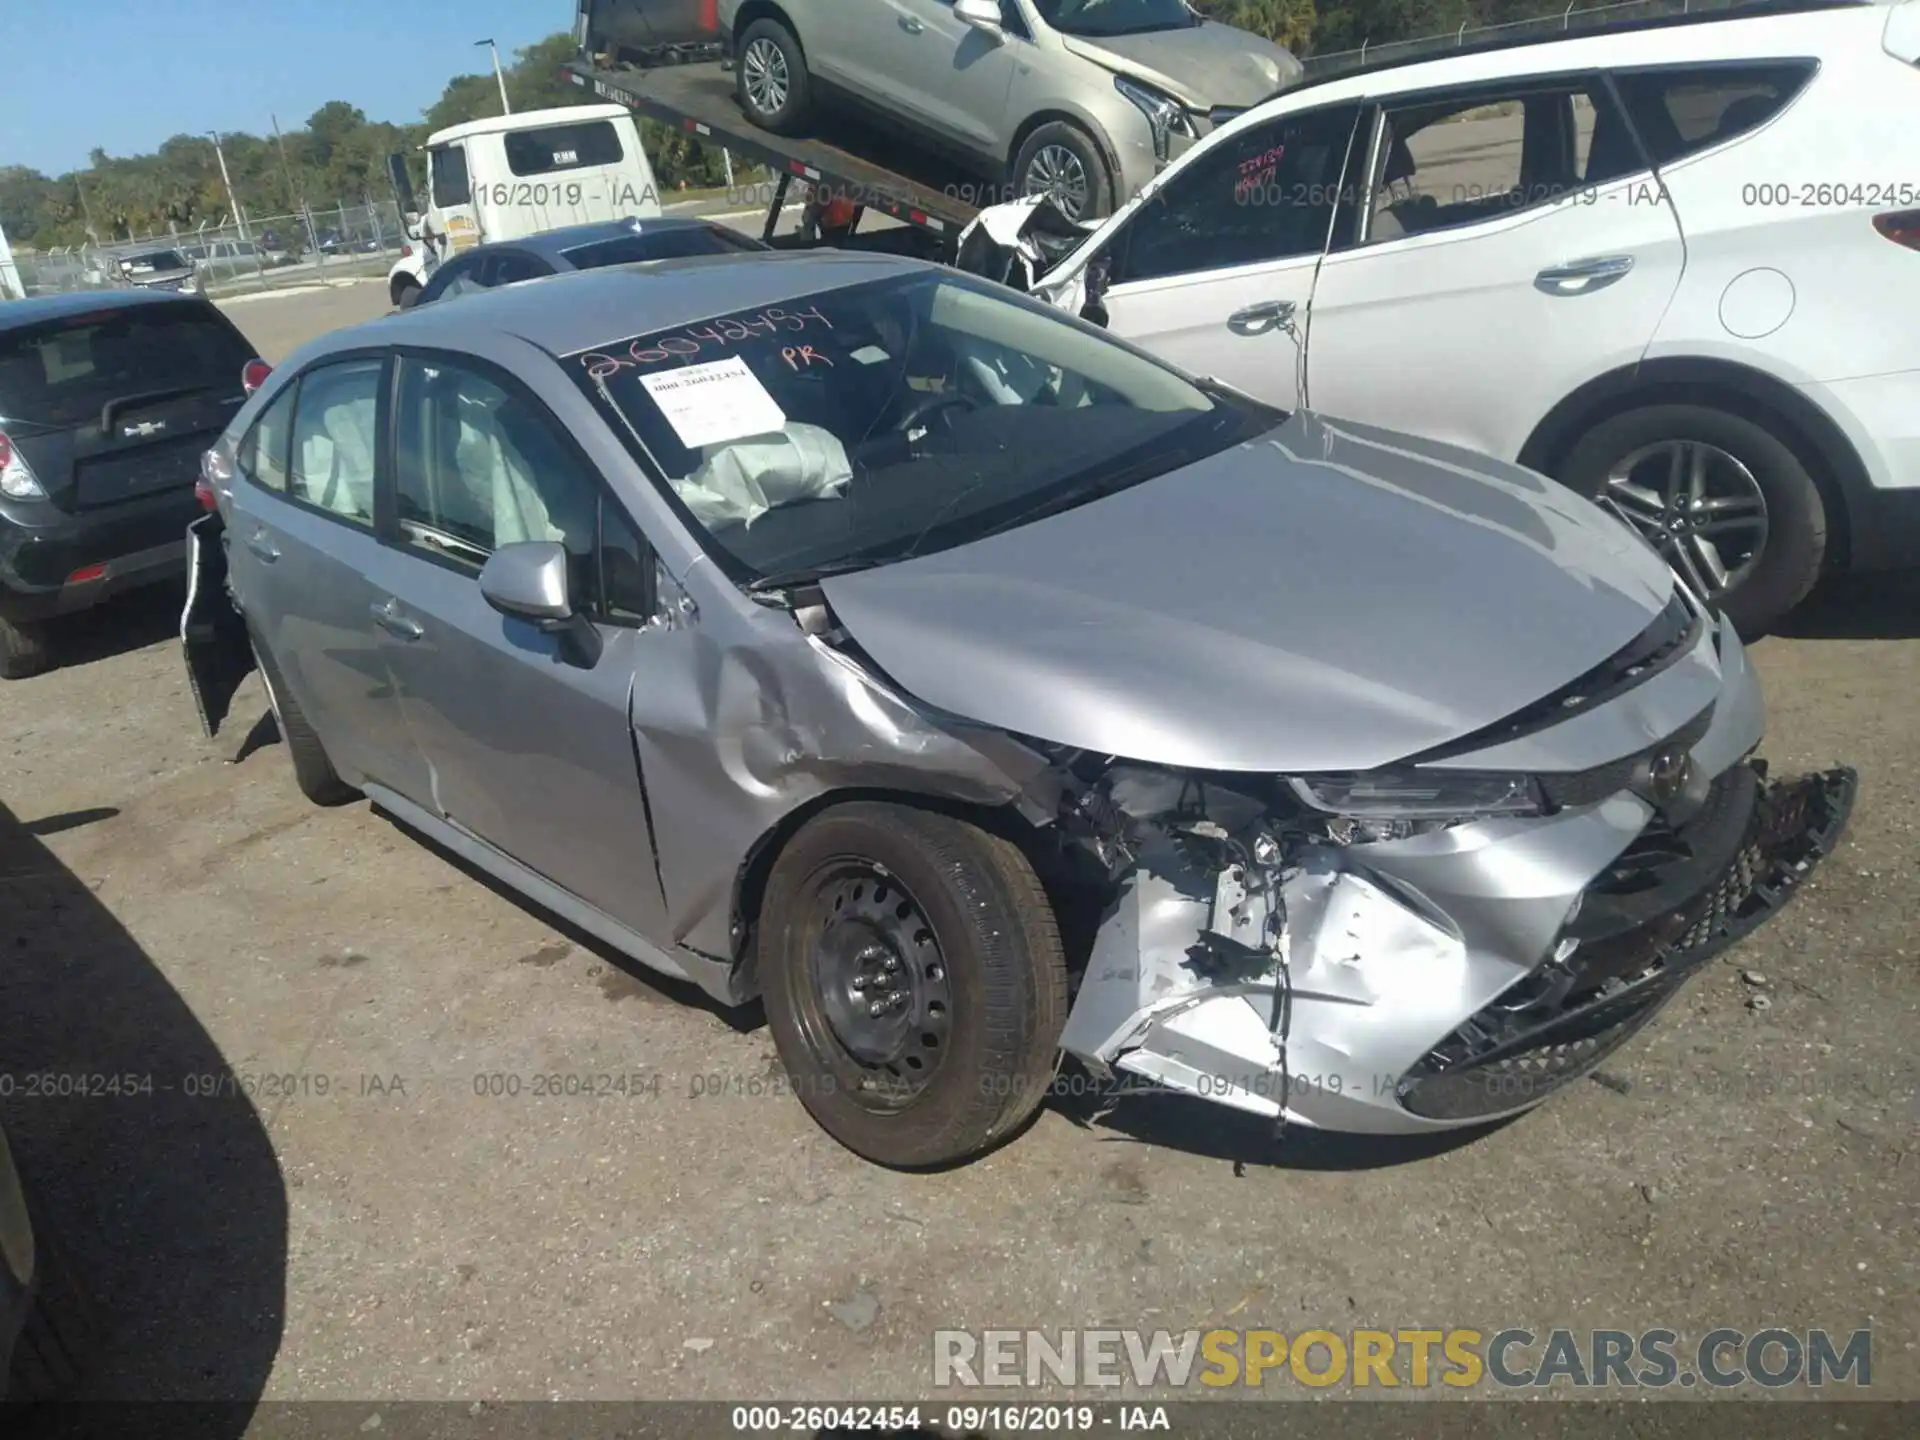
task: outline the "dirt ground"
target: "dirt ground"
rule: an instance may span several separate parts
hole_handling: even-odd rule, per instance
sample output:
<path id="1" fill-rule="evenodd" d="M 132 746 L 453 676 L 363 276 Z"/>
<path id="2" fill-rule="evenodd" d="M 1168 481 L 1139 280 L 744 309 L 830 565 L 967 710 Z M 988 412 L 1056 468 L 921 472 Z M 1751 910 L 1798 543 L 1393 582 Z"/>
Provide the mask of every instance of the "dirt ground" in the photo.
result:
<path id="1" fill-rule="evenodd" d="M 932 1331 L 950 1327 L 1525 1327 L 1873 1329 L 1873 1393 L 1920 1399 L 1920 1107 L 1915 1100 L 1920 892 L 1920 583 L 1908 575 L 1846 586 L 1755 651 L 1771 703 L 1769 754 L 1777 771 L 1855 763 L 1864 779 L 1849 839 L 1780 919 L 1710 969 L 1605 1071 L 1529 1117 L 1465 1144 L 1412 1146 L 1286 1137 L 1194 1100 L 1133 1098 L 1099 1121 L 1067 1102 L 980 1164 L 914 1177 L 874 1169 L 829 1142 L 785 1093 L 764 1023 L 642 974 L 512 899 L 362 804 L 328 812 L 302 800 L 255 684 L 243 692 L 229 745 L 200 737 L 173 635 L 177 595 L 119 604 L 66 627 L 70 664 L 0 694 L 0 1120 L 67 1231 L 107 1319 L 91 1393 L 120 1397 L 517 1399 L 904 1398 L 931 1392 Z M 310 334 L 384 309 L 378 284 L 243 302 L 230 311 L 271 359 Z M 23 1076 L 52 1072 L 135 1078 L 86 1096 L 29 1094 Z M 633 1077 L 599 1096 L 535 1096 L 536 1076 Z"/>

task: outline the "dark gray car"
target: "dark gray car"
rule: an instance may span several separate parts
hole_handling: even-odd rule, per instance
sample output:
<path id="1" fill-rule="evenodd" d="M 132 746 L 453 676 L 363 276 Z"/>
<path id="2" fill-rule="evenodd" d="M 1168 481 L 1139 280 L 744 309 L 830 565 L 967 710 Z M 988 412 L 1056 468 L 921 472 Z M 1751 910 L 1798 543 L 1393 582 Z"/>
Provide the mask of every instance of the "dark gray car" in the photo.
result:
<path id="1" fill-rule="evenodd" d="M 1168 1087 L 1278 1120 L 1375 1133 L 1441 1130 L 1527 1109 L 1626 1041 L 1710 957 L 1765 919 L 1840 833 L 1855 790 L 1850 770 L 1781 785 L 1750 759 L 1763 731 L 1759 687 L 1738 641 L 1619 518 L 1524 469 L 1385 431 L 1268 409 L 989 283 L 900 259 L 824 253 L 683 261 L 552 278 L 342 331 L 298 352 L 248 405 L 208 460 L 227 544 L 202 529 L 188 658 L 211 720 L 218 686 L 256 653 L 303 789 L 323 803 L 365 797 L 623 952 L 735 1004 L 759 993 L 796 1093 L 828 1131 L 866 1157 L 908 1167 L 971 1157 L 1016 1129 L 1042 1100 L 1063 1050 L 1098 1076 Z"/>
<path id="2" fill-rule="evenodd" d="M 657 217 L 648 219 L 632 218 L 555 229 L 509 241 L 475 247 L 440 266 L 412 304 L 421 304 L 570 271 L 668 259 L 762 251 L 770 247 L 731 228 L 707 220 L 682 217 Z"/>

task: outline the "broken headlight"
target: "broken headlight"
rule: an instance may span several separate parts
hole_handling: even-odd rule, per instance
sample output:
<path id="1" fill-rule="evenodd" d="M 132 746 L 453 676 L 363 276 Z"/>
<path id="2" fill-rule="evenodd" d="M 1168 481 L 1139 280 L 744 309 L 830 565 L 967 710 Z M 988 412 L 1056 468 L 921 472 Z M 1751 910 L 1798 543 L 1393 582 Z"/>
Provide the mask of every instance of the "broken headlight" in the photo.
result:
<path id="1" fill-rule="evenodd" d="M 1176 134 L 1189 138 L 1197 138 L 1197 133 L 1186 108 L 1181 102 L 1148 85 L 1117 75 L 1114 84 L 1119 93 L 1140 109 L 1149 122 L 1157 164 L 1164 166 L 1169 161 L 1171 150 L 1171 137 Z"/>
<path id="2" fill-rule="evenodd" d="M 1374 824 L 1378 822 L 1454 821 L 1542 813 L 1542 797 L 1538 784 L 1527 775 L 1491 772 L 1390 772 L 1289 777 L 1285 783 L 1305 805 L 1331 816 Z"/>

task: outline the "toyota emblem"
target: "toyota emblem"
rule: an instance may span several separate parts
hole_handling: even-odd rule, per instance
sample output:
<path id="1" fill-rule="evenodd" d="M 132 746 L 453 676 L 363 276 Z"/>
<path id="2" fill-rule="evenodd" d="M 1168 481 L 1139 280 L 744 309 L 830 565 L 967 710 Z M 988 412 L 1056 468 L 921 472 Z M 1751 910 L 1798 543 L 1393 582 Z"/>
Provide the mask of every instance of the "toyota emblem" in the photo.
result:
<path id="1" fill-rule="evenodd" d="M 1664 803 L 1677 797 L 1685 786 L 1691 772 L 1691 759 L 1686 752 L 1674 748 L 1658 751 L 1648 762 L 1647 779 L 1652 796 L 1657 802 Z"/>

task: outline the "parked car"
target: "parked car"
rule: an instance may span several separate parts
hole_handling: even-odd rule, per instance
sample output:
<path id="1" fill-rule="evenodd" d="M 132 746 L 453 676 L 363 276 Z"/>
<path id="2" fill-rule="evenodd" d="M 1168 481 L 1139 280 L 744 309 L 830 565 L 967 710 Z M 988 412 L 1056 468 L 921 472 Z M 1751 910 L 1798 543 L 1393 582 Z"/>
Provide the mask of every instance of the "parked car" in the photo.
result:
<path id="1" fill-rule="evenodd" d="M 52 664 L 44 620 L 93 605 L 116 592 L 183 575 L 185 526 L 200 513 L 193 497 L 200 455 L 231 419 L 244 398 L 242 371 L 254 353 L 232 324 L 206 300 L 140 290 L 43 296 L 0 307 L 0 679 L 20 678 Z"/>
<path id="2" fill-rule="evenodd" d="M 763 251 L 770 247 L 728 227 L 701 219 L 663 217 L 649 220 L 630 219 L 567 227 L 466 251 L 440 267 L 416 298 L 404 297 L 402 308 L 560 273 L 629 263 L 703 255 Z"/>
<path id="3" fill-rule="evenodd" d="M 360 795 L 633 958 L 735 1004 L 763 992 L 775 1042 L 800 1100 L 840 1142 L 887 1165 L 928 1165 L 970 1157 L 1014 1131 L 1042 1100 L 1060 1054 L 1262 1114 L 1343 1130 L 1425 1132 L 1525 1110 L 1624 1042 L 1712 955 L 1765 918 L 1839 834 L 1854 792 L 1851 771 L 1774 783 L 1749 758 L 1763 733 L 1759 685 L 1731 625 L 1715 622 L 1630 528 L 1596 505 L 1509 464 L 1381 430 L 1268 409 L 980 278 L 898 257 L 810 253 L 709 257 L 593 271 L 412 310 L 321 338 L 286 361 L 205 458 L 219 514 L 196 523 L 188 663 L 209 729 L 255 654 L 303 791 L 324 804 Z"/>
<path id="4" fill-rule="evenodd" d="M 713 0 L 581 0 L 577 38 L 583 50 L 605 54 L 611 59 L 656 64 L 717 55 L 723 44 Z"/>
<path id="5" fill-rule="evenodd" d="M 721 0 L 717 14 L 734 50 L 739 101 L 754 123 L 789 134 L 806 126 L 816 90 L 855 100 L 1003 177 L 1014 195 L 1049 194 L 1069 216 L 1103 217 L 1212 129 L 1299 78 L 1303 67 L 1286 49 L 1249 32 L 1202 18 L 1182 0 L 778 0 Z"/>
<path id="6" fill-rule="evenodd" d="M 1091 303 L 1116 334 L 1273 402 L 1384 424 L 1521 462 L 1589 495 L 1607 494 L 1751 638 L 1791 611 L 1824 573 L 1911 564 L 1920 553 L 1920 336 L 1884 317 L 1920 280 L 1920 175 L 1887 168 L 1920 124 L 1920 2 L 1816 4 L 1744 18 L 1677 18 L 1582 38 L 1487 49 L 1305 84 L 1209 138 L 1042 276 L 1039 292 L 1077 312 Z M 1005 231 L 1014 217 L 1002 209 L 975 223 Z"/>
<path id="7" fill-rule="evenodd" d="M 194 265 L 178 249 L 167 248 L 123 253 L 113 257 L 112 264 L 118 283 L 148 290 L 196 293 L 198 286 Z"/>

